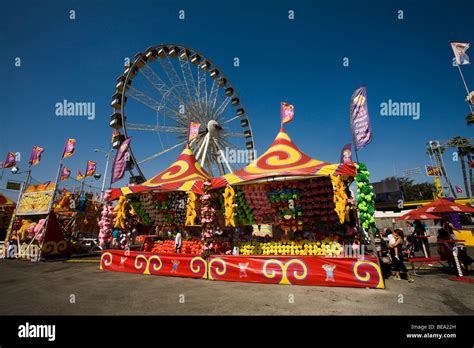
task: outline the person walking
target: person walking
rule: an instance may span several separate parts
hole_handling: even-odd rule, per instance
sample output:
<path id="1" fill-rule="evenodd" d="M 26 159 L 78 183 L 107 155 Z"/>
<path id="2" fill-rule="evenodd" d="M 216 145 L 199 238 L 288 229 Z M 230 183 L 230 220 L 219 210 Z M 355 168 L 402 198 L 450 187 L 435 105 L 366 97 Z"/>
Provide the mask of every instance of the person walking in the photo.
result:
<path id="1" fill-rule="evenodd" d="M 181 253 L 182 243 L 182 235 L 181 230 L 178 230 L 178 231 L 175 238 L 175 253 Z"/>
<path id="2" fill-rule="evenodd" d="M 414 282 L 414 279 L 410 277 L 407 269 L 404 263 L 403 246 L 404 240 L 404 236 L 402 230 L 398 229 L 392 232 L 395 239 L 395 243 L 389 245 L 391 255 L 392 259 L 392 266 L 395 273 L 394 280 L 401 280 L 401 273 L 410 283 Z"/>

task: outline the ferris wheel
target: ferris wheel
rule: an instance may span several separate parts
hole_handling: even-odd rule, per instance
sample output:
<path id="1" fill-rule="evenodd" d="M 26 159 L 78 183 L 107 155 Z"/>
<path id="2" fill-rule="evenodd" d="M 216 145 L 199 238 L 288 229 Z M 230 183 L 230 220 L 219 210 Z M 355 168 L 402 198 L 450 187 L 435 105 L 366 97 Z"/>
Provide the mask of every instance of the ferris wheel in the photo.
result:
<path id="1" fill-rule="evenodd" d="M 198 51 L 181 45 L 171 44 L 162 44 L 157 46 L 147 48 L 145 52 L 136 54 L 116 81 L 116 91 L 112 97 L 113 113 L 110 120 L 110 126 L 114 128 L 113 147 L 118 148 L 123 140 L 129 137 L 133 139 L 129 152 L 129 171 L 131 175 L 131 182 L 137 183 L 145 180 L 144 170 L 147 165 L 156 167 L 156 161 L 162 161 L 165 154 L 181 148 L 188 142 L 188 127 L 191 122 L 200 123 L 198 135 L 189 144 L 198 162 L 213 176 L 231 172 L 243 164 L 229 159 L 229 152 L 234 151 L 246 154 L 246 161 L 254 160 L 254 141 L 249 118 L 237 92 L 231 82 L 213 62 Z"/>

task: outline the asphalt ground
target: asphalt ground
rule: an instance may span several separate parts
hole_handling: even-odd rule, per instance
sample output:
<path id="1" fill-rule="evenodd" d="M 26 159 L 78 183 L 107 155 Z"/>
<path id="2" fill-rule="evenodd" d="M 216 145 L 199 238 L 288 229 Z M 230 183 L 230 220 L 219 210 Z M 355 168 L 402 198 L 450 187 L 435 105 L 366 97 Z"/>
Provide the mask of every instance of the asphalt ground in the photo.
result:
<path id="1" fill-rule="evenodd" d="M 421 277 L 416 277 L 414 283 L 389 279 L 386 283 L 386 289 L 377 289 L 260 284 L 212 281 L 197 279 L 140 275 L 99 270 L 99 263 L 93 260 L 82 262 L 34 262 L 15 260 L 0 260 L 0 315 L 212 315 L 470 315 L 474 314 L 474 284 L 455 282 L 447 279 L 451 276 L 440 269 L 420 270 Z"/>

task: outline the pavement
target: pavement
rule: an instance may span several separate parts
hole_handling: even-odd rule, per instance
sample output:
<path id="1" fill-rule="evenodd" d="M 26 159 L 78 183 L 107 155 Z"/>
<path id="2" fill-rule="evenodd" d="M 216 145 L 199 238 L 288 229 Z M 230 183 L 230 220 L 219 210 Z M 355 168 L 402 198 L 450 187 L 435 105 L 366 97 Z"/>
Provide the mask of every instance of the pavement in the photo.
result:
<path id="1" fill-rule="evenodd" d="M 474 284 L 448 281 L 449 275 L 440 270 L 422 270 L 414 283 L 388 279 L 384 290 L 377 289 L 260 284 L 212 281 L 195 279 L 100 271 L 98 262 L 91 260 L 84 262 L 67 262 L 61 261 L 36 263 L 16 260 L 0 260 L 0 315 L 279 315 L 474 315 Z"/>

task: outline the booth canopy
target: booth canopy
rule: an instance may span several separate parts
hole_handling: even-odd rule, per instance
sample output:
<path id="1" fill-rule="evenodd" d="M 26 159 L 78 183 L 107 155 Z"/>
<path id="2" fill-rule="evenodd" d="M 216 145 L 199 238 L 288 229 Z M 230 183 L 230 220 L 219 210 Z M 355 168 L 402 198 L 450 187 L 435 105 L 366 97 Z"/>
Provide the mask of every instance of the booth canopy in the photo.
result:
<path id="1" fill-rule="evenodd" d="M 474 213 L 474 208 L 464 205 L 456 203 L 446 199 L 441 198 L 411 212 L 412 213 L 470 213 Z"/>
<path id="2" fill-rule="evenodd" d="M 441 219 L 440 217 L 432 214 L 420 212 L 412 211 L 398 218 L 400 220 L 429 220 L 433 219 L 433 220 L 437 219 Z"/>
<path id="3" fill-rule="evenodd" d="M 139 185 L 129 186 L 112 190 L 110 200 L 116 199 L 121 195 L 126 195 L 134 193 L 149 191 L 192 191 L 201 195 L 203 182 L 211 178 L 208 173 L 204 170 L 196 159 L 188 145 L 186 145 L 180 155 L 174 163 L 164 171 Z"/>
<path id="4" fill-rule="evenodd" d="M 261 179 L 279 176 L 304 176 L 311 177 L 335 175 L 339 175 L 356 176 L 356 170 L 353 163 L 347 164 L 331 164 L 311 158 L 297 147 L 282 127 L 277 136 L 268 150 L 244 168 L 217 178 L 212 179 L 212 184 L 213 188 L 223 187 L 227 185 L 236 185 Z"/>

